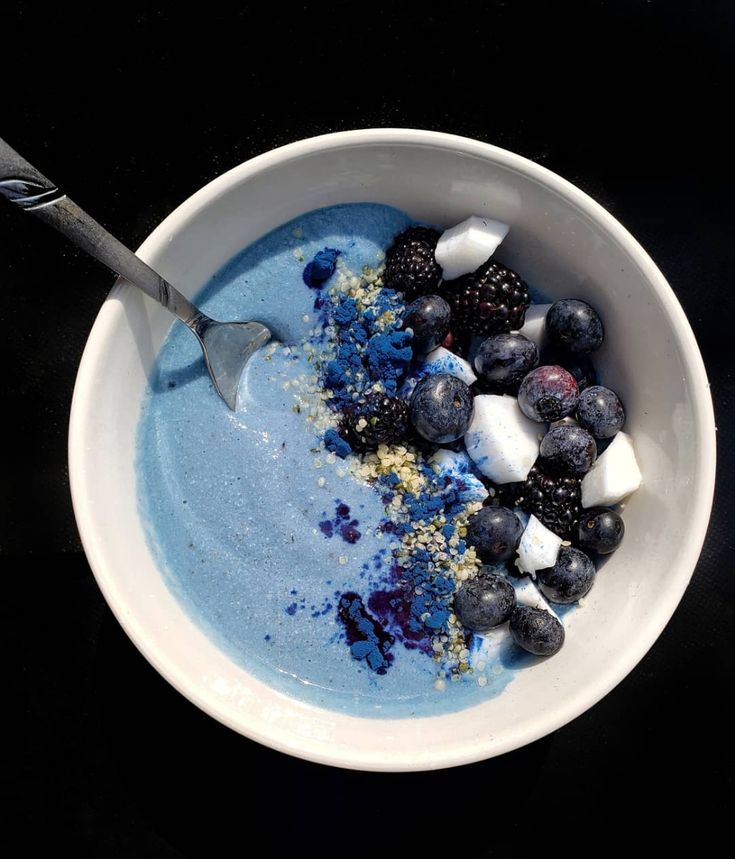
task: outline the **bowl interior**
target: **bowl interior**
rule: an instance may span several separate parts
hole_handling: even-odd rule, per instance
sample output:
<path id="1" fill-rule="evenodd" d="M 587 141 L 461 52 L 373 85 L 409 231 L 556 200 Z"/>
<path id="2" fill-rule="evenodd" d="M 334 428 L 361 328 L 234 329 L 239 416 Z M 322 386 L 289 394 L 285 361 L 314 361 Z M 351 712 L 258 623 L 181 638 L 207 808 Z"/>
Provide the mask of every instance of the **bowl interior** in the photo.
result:
<path id="1" fill-rule="evenodd" d="M 572 614 L 565 646 L 557 657 L 520 672 L 500 696 L 483 704 L 448 716 L 401 720 L 360 719 L 313 707 L 277 693 L 228 660 L 191 621 L 165 585 L 148 549 L 137 507 L 134 465 L 135 433 L 146 380 L 172 319 L 164 310 L 127 285 L 118 284 L 100 312 L 80 367 L 70 428 L 70 470 L 75 511 L 86 552 L 105 597 L 134 642 L 166 678 L 195 703 L 234 729 L 279 749 L 318 761 L 371 769 L 435 768 L 483 758 L 520 746 L 564 724 L 599 699 L 631 669 L 655 640 L 679 601 L 698 557 L 710 508 L 714 467 L 713 416 L 701 359 L 682 311 L 651 260 L 615 221 L 577 189 L 535 164 L 484 144 L 429 132 L 375 131 L 330 135 L 276 150 L 230 171 L 189 199 L 157 228 L 138 253 L 190 297 L 238 250 L 276 226 L 311 209 L 340 202 L 376 201 L 396 206 L 421 220 L 448 227 L 471 214 L 486 214 L 512 225 L 501 258 L 550 297 L 582 297 L 595 304 L 605 321 L 607 338 L 597 360 L 605 383 L 622 393 L 645 481 L 625 510 L 626 540 L 602 570 L 583 610 Z"/>

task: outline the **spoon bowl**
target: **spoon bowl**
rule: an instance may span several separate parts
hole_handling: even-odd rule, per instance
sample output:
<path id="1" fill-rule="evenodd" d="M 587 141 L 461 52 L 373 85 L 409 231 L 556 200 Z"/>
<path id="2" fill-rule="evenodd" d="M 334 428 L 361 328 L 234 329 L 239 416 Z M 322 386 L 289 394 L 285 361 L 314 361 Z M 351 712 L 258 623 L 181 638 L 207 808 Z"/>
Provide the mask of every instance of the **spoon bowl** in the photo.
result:
<path id="1" fill-rule="evenodd" d="M 206 320 L 195 332 L 200 341 L 206 365 L 218 393 L 232 411 L 236 411 L 239 382 L 245 365 L 254 352 L 271 339 L 271 331 L 265 326 L 258 322 L 230 323 L 217 322 L 204 316 Z"/>

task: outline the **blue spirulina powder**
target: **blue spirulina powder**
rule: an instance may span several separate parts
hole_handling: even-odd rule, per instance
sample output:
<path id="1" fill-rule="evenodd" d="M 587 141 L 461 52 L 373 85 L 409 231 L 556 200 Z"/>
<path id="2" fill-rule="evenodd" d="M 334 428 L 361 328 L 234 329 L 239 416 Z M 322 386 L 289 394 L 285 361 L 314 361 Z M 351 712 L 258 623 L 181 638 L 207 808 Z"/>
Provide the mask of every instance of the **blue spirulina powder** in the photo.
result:
<path id="1" fill-rule="evenodd" d="M 354 304 L 341 300 L 338 323 L 352 330 L 330 365 L 320 366 L 319 350 L 331 309 L 324 291 L 330 277 L 327 263 L 337 263 L 355 274 L 379 264 L 393 237 L 412 222 L 395 208 L 373 204 L 348 204 L 316 210 L 283 225 L 240 252 L 212 278 L 195 300 L 207 313 L 219 319 L 256 319 L 270 325 L 291 348 L 263 349 L 249 362 L 241 384 L 238 412 L 232 413 L 213 392 L 197 343 L 183 326 L 173 326 L 156 361 L 138 425 L 137 464 L 140 515 L 164 579 L 193 619 L 229 657 L 268 684 L 307 702 L 356 715 L 394 717 L 429 716 L 464 708 L 498 694 L 514 676 L 505 643 L 489 651 L 485 686 L 469 675 L 436 689 L 437 666 L 427 649 L 427 630 L 440 632 L 446 624 L 453 583 L 428 572 L 426 558 L 416 556 L 416 574 L 426 603 L 396 600 L 394 556 L 402 538 L 401 527 L 385 516 L 392 496 L 390 476 L 371 487 L 353 477 L 342 458 L 348 454 L 335 433 L 324 435 L 303 396 L 305 381 L 327 377 L 338 398 L 346 398 L 340 382 L 362 336 Z M 408 341 L 403 332 L 387 333 L 367 353 L 366 364 L 395 384 L 401 379 L 395 363 L 405 360 Z M 412 515 L 432 514 L 436 501 L 431 491 L 411 498 Z M 377 315 L 396 303 L 387 290 Z M 319 277 L 307 268 L 317 258 Z M 482 639 L 469 646 L 482 649 Z"/>

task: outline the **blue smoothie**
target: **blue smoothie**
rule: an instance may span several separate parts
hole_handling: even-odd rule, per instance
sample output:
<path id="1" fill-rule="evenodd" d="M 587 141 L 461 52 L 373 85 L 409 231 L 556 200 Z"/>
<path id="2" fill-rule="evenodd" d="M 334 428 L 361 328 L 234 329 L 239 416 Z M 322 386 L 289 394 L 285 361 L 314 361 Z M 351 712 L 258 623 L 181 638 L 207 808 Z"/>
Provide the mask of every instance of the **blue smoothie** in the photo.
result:
<path id="1" fill-rule="evenodd" d="M 260 350 L 250 361 L 241 382 L 238 410 L 232 413 L 213 391 L 197 343 L 184 326 L 174 324 L 158 355 L 139 421 L 137 456 L 139 507 L 152 550 L 167 584 L 193 619 L 228 656 L 261 680 L 291 696 L 319 706 L 356 715 L 394 718 L 436 715 L 473 705 L 498 694 L 513 677 L 516 653 L 504 632 L 456 644 L 449 625 L 453 573 L 437 576 L 431 557 L 413 547 L 410 520 L 427 514 L 435 487 L 429 466 L 405 450 L 380 459 L 338 455 L 324 443 L 336 422 L 335 401 L 346 394 L 326 387 L 345 348 L 335 329 L 335 314 L 351 309 L 350 295 L 371 295 L 385 328 L 384 338 L 399 337 L 389 323 L 402 309 L 394 298 L 381 305 L 379 266 L 394 236 L 412 223 L 403 212 L 378 204 L 349 204 L 314 211 L 276 229 L 239 253 L 212 278 L 195 300 L 205 312 L 218 319 L 255 319 L 270 325 L 281 340 Z M 472 483 L 456 479 L 436 543 L 463 576 L 465 543 L 460 539 L 462 516 L 471 513 Z M 325 249 L 333 249 L 338 268 L 319 290 L 308 287 L 303 276 L 306 265 Z M 426 611 L 395 599 L 397 581 L 404 590 L 415 558 L 428 573 L 409 582 L 415 604 L 425 592 L 433 595 Z M 411 491 L 400 497 L 392 491 L 398 479 L 384 463 L 395 461 Z"/>

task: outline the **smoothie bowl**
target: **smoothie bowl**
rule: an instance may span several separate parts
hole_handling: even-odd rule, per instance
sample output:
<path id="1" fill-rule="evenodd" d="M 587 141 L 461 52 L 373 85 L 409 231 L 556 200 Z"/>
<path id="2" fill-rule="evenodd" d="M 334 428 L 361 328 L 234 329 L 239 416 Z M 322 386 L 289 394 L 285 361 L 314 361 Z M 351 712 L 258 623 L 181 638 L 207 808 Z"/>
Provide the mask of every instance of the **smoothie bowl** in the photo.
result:
<path id="1" fill-rule="evenodd" d="M 714 481 L 714 424 L 705 371 L 687 320 L 663 277 L 633 238 L 601 208 L 572 185 L 521 157 L 478 142 L 429 131 L 373 130 L 331 135 L 286 146 L 240 165 L 202 189 L 163 221 L 138 253 L 217 319 L 255 319 L 271 326 L 279 340 L 253 357 L 241 382 L 239 408 L 233 413 L 213 394 L 193 338 L 161 309 L 121 282 L 117 284 L 96 321 L 79 371 L 70 426 L 70 473 L 75 511 L 84 547 L 105 598 L 130 637 L 163 676 L 198 706 L 242 734 L 291 754 L 334 765 L 381 770 L 415 770 L 462 764 L 511 750 L 558 728 L 595 703 L 631 670 L 659 635 L 683 594 L 704 540 Z M 511 227 L 495 256 L 527 283 L 536 304 L 571 298 L 590 303 L 604 320 L 605 340 L 593 355 L 600 383 L 621 395 L 643 483 L 624 505 L 625 539 L 600 569 L 582 607 L 557 612 L 565 645 L 547 660 L 525 654 L 503 624 L 484 636 L 462 626 L 455 594 L 478 573 L 480 561 L 466 542 L 469 520 L 497 491 L 477 456 L 449 437 L 440 463 L 422 437 L 371 444 L 383 421 L 399 426 L 403 414 L 354 411 L 364 373 L 385 397 L 406 398 L 415 428 L 424 426 L 407 386 L 439 383 L 467 386 L 461 348 L 441 354 L 440 373 L 411 379 L 410 347 L 404 368 L 384 359 L 406 347 L 405 302 L 385 288 L 384 259 L 396 237 L 417 224 L 447 229 L 472 216 Z M 502 397 L 487 392 L 482 407 L 495 408 Z M 517 304 L 525 299 L 512 283 L 506 289 Z M 465 312 L 455 297 L 454 320 Z"/>

